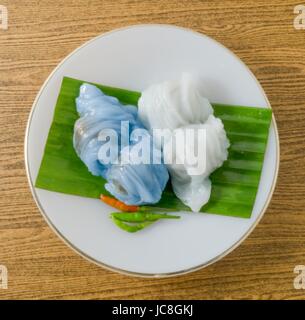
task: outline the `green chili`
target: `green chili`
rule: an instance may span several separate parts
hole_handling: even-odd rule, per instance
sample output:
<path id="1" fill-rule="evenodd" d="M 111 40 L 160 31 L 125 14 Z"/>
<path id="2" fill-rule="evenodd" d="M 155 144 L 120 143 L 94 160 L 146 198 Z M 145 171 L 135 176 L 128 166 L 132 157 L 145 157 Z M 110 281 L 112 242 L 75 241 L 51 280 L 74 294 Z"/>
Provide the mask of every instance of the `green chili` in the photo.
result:
<path id="1" fill-rule="evenodd" d="M 128 222 L 141 222 L 152 221 L 156 221 L 160 219 L 178 219 L 181 217 L 179 216 L 172 215 L 166 214 L 147 212 L 136 212 L 132 213 L 124 212 L 115 212 L 110 215 L 121 221 Z"/>
<path id="2" fill-rule="evenodd" d="M 133 224 L 129 224 L 118 219 L 111 215 L 112 219 L 117 226 L 121 229 L 128 232 L 133 233 L 139 231 L 155 222 L 153 221 L 149 221 Z"/>

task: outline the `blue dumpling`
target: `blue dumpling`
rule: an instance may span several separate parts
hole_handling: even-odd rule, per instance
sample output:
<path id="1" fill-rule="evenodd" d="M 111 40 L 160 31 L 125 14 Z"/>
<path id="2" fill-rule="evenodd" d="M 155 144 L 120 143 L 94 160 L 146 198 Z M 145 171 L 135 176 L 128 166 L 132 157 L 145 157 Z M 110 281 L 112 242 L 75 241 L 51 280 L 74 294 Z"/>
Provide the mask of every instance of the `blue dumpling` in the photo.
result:
<path id="1" fill-rule="evenodd" d="M 127 204 L 137 205 L 158 203 L 169 178 L 168 172 L 161 160 L 158 164 L 149 163 L 147 164 L 135 162 L 132 155 L 136 155 L 140 141 L 131 138 L 130 134 L 136 129 L 140 129 L 142 133 L 147 138 L 147 146 L 151 147 L 151 155 L 155 150 L 158 155 L 158 151 L 153 145 L 150 135 L 138 118 L 136 106 L 122 105 L 117 98 L 105 95 L 102 91 L 93 85 L 85 83 L 80 88 L 80 92 L 79 96 L 76 100 L 76 105 L 80 118 L 75 122 L 74 131 L 73 142 L 76 152 L 92 174 L 97 176 L 101 176 L 107 180 L 105 187 L 114 197 Z M 106 143 L 110 144 L 118 149 L 118 155 L 109 155 L 110 163 L 100 156 L 100 150 Z M 111 129 L 117 133 L 118 139 L 113 142 L 106 139 L 103 141 L 98 137 L 104 129 Z M 114 162 L 127 155 L 132 159 L 126 163 Z M 122 133 L 121 128 L 122 121 L 129 126 Z M 129 145 L 125 146 L 122 141 L 127 139 Z"/>
<path id="2" fill-rule="evenodd" d="M 121 121 L 127 121 L 129 124 L 129 131 L 131 131 L 138 127 L 143 127 L 139 121 L 137 121 L 137 108 L 133 106 L 126 106 L 121 105 L 117 98 L 104 95 L 101 90 L 94 86 L 89 84 L 83 84 L 80 88 L 80 93 L 76 101 L 77 110 L 80 116 L 80 117 L 76 122 L 74 128 L 74 135 L 73 139 L 74 147 L 79 157 L 87 166 L 89 171 L 94 175 L 105 177 L 106 171 L 109 165 L 98 161 L 98 151 L 104 142 L 98 140 L 99 133 L 104 129 L 114 129 L 120 138 Z"/>

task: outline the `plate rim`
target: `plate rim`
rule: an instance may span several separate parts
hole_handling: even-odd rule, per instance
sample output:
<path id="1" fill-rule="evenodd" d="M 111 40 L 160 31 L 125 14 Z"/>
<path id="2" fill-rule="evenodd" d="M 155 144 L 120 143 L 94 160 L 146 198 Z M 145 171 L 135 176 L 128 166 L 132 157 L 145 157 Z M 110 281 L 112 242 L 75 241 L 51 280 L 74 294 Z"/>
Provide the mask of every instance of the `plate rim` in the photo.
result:
<path id="1" fill-rule="evenodd" d="M 125 275 L 146 278 L 165 278 L 183 275 L 200 270 L 222 259 L 238 247 L 252 232 L 261 220 L 265 213 L 269 205 L 274 192 L 278 176 L 280 159 L 280 148 L 279 137 L 276 120 L 272 111 L 272 123 L 274 127 L 276 142 L 276 166 L 272 181 L 272 185 L 264 205 L 257 218 L 245 234 L 229 248 L 222 253 L 206 262 L 193 267 L 173 272 L 159 273 L 146 273 L 130 271 L 112 266 L 97 260 L 84 252 L 78 248 L 72 243 L 57 229 L 48 216 L 39 200 L 30 174 L 28 154 L 28 138 L 34 112 L 38 101 L 41 95 L 48 83 L 59 68 L 72 56 L 80 50 L 98 39 L 120 31 L 141 27 L 163 27 L 176 29 L 189 32 L 206 38 L 220 46 L 243 65 L 258 86 L 267 104 L 267 108 L 273 109 L 263 88 L 250 69 L 236 54 L 220 42 L 205 34 L 195 30 L 188 28 L 170 24 L 157 24 L 136 24 L 114 29 L 98 35 L 87 41 L 75 49 L 58 63 L 56 67 L 51 72 L 44 82 L 36 96 L 31 108 L 28 118 L 26 127 L 24 143 L 24 155 L 26 175 L 34 201 L 44 219 L 53 232 L 71 249 L 76 253 L 88 261 L 105 269 Z"/>

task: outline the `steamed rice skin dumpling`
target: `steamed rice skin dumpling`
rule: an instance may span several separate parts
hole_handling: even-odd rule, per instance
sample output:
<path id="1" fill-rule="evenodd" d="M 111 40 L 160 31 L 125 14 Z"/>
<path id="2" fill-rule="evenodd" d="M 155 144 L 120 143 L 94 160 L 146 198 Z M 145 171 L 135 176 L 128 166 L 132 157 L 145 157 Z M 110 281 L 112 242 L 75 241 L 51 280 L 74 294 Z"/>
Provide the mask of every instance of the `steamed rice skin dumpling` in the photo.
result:
<path id="1" fill-rule="evenodd" d="M 140 129 L 150 139 L 150 135 L 138 118 L 137 107 L 129 105 L 125 106 L 120 103 L 117 98 L 105 95 L 102 91 L 93 85 L 85 83 L 80 88 L 79 96 L 76 100 L 76 106 L 80 117 L 75 123 L 74 130 L 73 143 L 77 154 L 93 175 L 100 176 L 107 180 L 105 187 L 115 198 L 129 205 L 140 205 L 157 203 L 160 199 L 169 178 L 167 169 L 161 161 L 157 164 L 140 164 L 134 160 L 138 151 L 137 145 L 139 141 L 130 139 L 130 133 L 136 129 Z M 118 135 L 117 147 L 119 152 L 111 161 L 105 162 L 99 155 L 99 151 L 106 141 L 99 139 L 99 134 L 104 129 L 113 129 Z M 129 123 L 129 132 L 121 132 L 121 124 L 123 120 Z M 123 146 L 122 144 L 122 135 L 128 135 L 129 146 Z M 128 153 L 130 161 L 123 164 L 119 161 L 121 157 L 125 157 Z M 150 145 L 154 148 L 154 144 Z"/>
<path id="2" fill-rule="evenodd" d="M 221 166 L 228 156 L 228 152 L 229 142 L 226 135 L 222 121 L 213 115 L 214 111 L 209 101 L 204 95 L 199 79 L 189 74 L 183 73 L 180 79 L 153 85 L 143 91 L 138 103 L 139 111 L 139 116 L 143 123 L 152 133 L 154 129 L 170 129 L 171 133 L 166 136 L 163 143 L 161 136 L 156 135 L 157 144 L 159 148 L 163 149 L 163 155 L 170 173 L 173 190 L 178 198 L 186 205 L 196 212 L 200 211 L 201 207 L 208 202 L 211 192 L 211 182 L 208 177 L 215 169 Z M 198 159 L 198 166 L 200 161 L 205 161 L 206 167 L 205 171 L 194 173 L 194 165 L 185 164 L 177 164 L 177 160 L 179 160 L 185 152 L 194 154 L 189 145 L 178 142 L 178 147 L 175 147 L 176 141 L 175 137 L 180 136 L 188 129 L 192 129 L 196 131 L 201 128 L 205 130 L 206 134 L 206 142 L 205 159 Z M 199 144 L 196 148 L 200 148 Z"/>
<path id="3" fill-rule="evenodd" d="M 173 130 L 173 133 L 169 140 L 167 140 L 164 146 L 164 155 L 171 178 L 173 189 L 178 198 L 195 212 L 199 211 L 203 205 L 209 201 L 211 190 L 211 181 L 208 177 L 213 171 L 221 166 L 228 156 L 228 151 L 229 143 L 224 130 L 222 121 L 211 114 L 204 124 L 197 124 L 184 126 Z M 198 130 L 204 129 L 206 135 L 204 152 L 198 152 L 196 163 L 190 164 L 186 161 L 182 164 L 182 160 L 185 154 L 195 154 L 194 149 L 194 145 L 196 150 L 199 143 L 203 145 L 199 138 Z M 194 143 L 176 144 L 175 138 L 182 135 L 186 136 L 186 131 L 190 129 L 194 129 Z M 175 152 L 168 152 L 167 149 L 173 146 Z M 169 158 L 172 154 L 174 158 Z"/>
<path id="4" fill-rule="evenodd" d="M 202 88 L 199 83 L 199 80 L 195 79 L 191 74 L 183 73 L 180 79 L 171 81 L 166 81 L 162 83 L 152 85 L 142 92 L 141 96 L 138 103 L 138 109 L 139 117 L 146 128 L 152 131 L 152 129 L 168 129 L 173 130 L 177 128 L 191 124 L 197 124 L 204 123 L 213 112 L 213 108 L 208 100 L 204 95 Z M 156 144 L 161 148 L 161 141 L 157 133 L 156 138 Z"/>

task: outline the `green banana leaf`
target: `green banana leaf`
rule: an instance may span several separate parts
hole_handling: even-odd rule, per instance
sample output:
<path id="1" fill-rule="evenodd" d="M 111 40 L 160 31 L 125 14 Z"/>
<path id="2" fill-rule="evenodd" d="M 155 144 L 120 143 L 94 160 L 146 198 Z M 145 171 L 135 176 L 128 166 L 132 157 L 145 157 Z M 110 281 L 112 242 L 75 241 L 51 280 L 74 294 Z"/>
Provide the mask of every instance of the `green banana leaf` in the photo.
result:
<path id="1" fill-rule="evenodd" d="M 212 185 L 212 192 L 209 202 L 202 208 L 202 212 L 214 213 L 224 215 L 250 218 L 259 183 L 272 114 L 271 109 L 213 104 L 215 115 L 223 120 L 226 132 L 231 143 L 228 160 L 211 175 Z M 86 197 L 98 198 L 101 193 L 109 194 L 104 187 L 105 179 L 94 176 L 88 172 L 87 168 L 76 154 L 72 144 L 74 123 L 79 118 L 76 111 L 75 100 L 79 93 L 79 87 L 85 81 L 64 77 L 56 106 L 43 157 L 35 186 L 47 190 Z M 122 103 L 136 105 L 141 93 L 94 84 L 106 94 L 117 97 Z M 163 193 L 162 198 L 156 206 L 176 210 L 190 210 L 174 194 L 169 183 Z"/>

